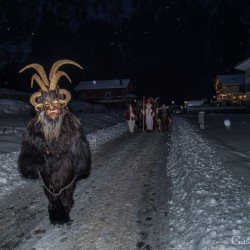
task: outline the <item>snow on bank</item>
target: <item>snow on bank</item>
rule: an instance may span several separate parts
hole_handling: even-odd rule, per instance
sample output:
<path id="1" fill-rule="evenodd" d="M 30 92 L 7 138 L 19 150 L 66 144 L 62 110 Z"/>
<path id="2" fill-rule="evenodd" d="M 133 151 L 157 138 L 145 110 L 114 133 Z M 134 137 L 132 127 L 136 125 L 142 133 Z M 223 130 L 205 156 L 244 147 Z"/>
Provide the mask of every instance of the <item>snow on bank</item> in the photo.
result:
<path id="1" fill-rule="evenodd" d="M 167 224 L 168 231 L 164 236 L 164 240 L 167 238 L 168 248 L 159 250 L 199 250 L 250 249 L 250 224 L 249 220 L 250 214 L 250 203 L 249 188 L 245 186 L 233 177 L 227 170 L 209 142 L 200 135 L 190 122 L 178 116 L 173 116 L 174 121 L 171 133 L 170 150 L 167 165 L 167 171 L 172 180 L 172 197 L 169 203 L 169 210 Z M 8 101 L 6 105 L 11 108 L 7 108 L 8 114 L 5 107 L 2 112 L 0 104 L 0 128 L 10 127 L 14 125 L 17 131 L 5 134 L 0 134 L 0 148 L 5 148 L 6 154 L 0 154 L 0 199 L 12 192 L 19 186 L 25 185 L 27 181 L 21 178 L 17 170 L 17 164 L 18 150 L 12 151 L 13 147 L 10 147 L 15 140 L 17 145 L 13 148 L 19 149 L 20 137 L 26 123 L 26 119 L 22 119 L 22 116 L 28 117 L 30 110 L 21 104 L 15 104 L 17 108 L 14 108 L 13 103 Z M 87 139 L 89 140 L 91 149 L 95 153 L 103 144 L 116 138 L 128 131 L 127 123 L 119 123 L 121 120 L 113 114 L 108 113 L 104 113 L 98 109 L 98 113 L 78 113 L 87 133 Z M 249 143 L 245 140 L 235 147 L 242 147 L 247 148 Z M 236 152 L 231 154 L 234 163 L 238 162 L 238 158 L 234 158 L 240 153 Z M 245 136 L 248 130 L 239 126 L 237 127 Z M 80 111 L 84 111 L 82 102 Z M 227 139 L 233 140 L 236 137 L 231 137 Z M 76 103 L 74 109 L 78 111 Z M 226 155 L 233 151 L 231 149 Z M 248 125 L 244 122 L 243 126 Z"/>
<path id="2" fill-rule="evenodd" d="M 19 153 L 22 134 L 28 122 L 33 116 L 32 112 L 33 110 L 32 106 L 22 101 L 5 99 L 0 99 L 0 147 L 1 151 L 0 158 L 0 200 L 6 195 L 14 191 L 19 186 L 26 184 L 28 180 L 24 180 L 20 175 L 17 169 L 17 160 Z M 119 113 L 111 112 L 106 108 L 100 105 L 90 105 L 86 103 L 78 101 L 74 101 L 69 105 L 82 122 L 83 127 L 86 132 L 90 145 L 92 151 L 94 152 L 103 144 L 127 132 L 127 127 L 125 123 L 118 123 L 122 120 Z"/>
<path id="3" fill-rule="evenodd" d="M 175 117 L 174 125 L 171 136 L 171 146 L 169 158 L 167 164 L 167 171 L 172 180 L 172 198 L 169 203 L 169 232 L 167 236 L 170 243 L 169 249 L 192 250 L 210 250 L 250 249 L 250 234 L 249 230 L 250 226 L 249 218 L 250 214 L 250 198 L 246 187 L 235 179 L 226 171 L 212 147 L 195 130 L 185 119 L 179 117 Z"/>
<path id="4" fill-rule="evenodd" d="M 87 138 L 90 144 L 91 152 L 96 152 L 99 147 L 100 149 L 100 146 L 110 141 L 111 141 L 120 136 L 128 131 L 127 124 L 125 123 L 119 123 L 119 124 L 112 126 L 106 129 L 97 130 L 96 132 L 92 133 L 87 135 Z"/>
<path id="5" fill-rule="evenodd" d="M 4 154 L 0 154 L 0 167 L 1 165 L 0 172 L 0 200 L 6 195 L 13 191 L 15 188 L 26 183 L 20 176 L 20 174 L 17 169 L 17 160 L 19 153 L 17 152 L 11 152 L 13 153 Z"/>
<path id="6" fill-rule="evenodd" d="M 14 152 L 6 154 L 0 154 L 0 166 L 1 164 L 0 171 L 0 200 L 6 195 L 13 191 L 16 188 L 21 185 L 23 185 L 28 182 L 23 179 L 17 169 L 17 161 L 19 152 Z M 116 138 L 127 132 L 128 130 L 126 123 L 119 123 L 109 127 L 105 129 L 101 129 L 86 136 L 90 144 L 91 151 L 94 152 L 103 144 Z"/>

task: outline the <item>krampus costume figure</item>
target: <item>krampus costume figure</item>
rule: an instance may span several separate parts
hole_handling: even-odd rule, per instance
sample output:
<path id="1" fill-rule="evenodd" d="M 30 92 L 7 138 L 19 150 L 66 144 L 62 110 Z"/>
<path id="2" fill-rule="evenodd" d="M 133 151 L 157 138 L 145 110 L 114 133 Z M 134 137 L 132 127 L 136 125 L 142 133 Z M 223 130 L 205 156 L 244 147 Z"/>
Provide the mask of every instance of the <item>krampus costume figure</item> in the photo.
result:
<path id="1" fill-rule="evenodd" d="M 60 78 L 64 75 L 70 82 L 70 79 L 66 73 L 62 71 L 58 71 L 59 67 L 65 64 L 70 64 L 83 68 L 75 62 L 70 60 L 60 60 L 53 64 L 48 79 L 43 67 L 38 64 L 30 64 L 23 68 L 20 73 L 29 68 L 33 68 L 38 72 L 31 77 L 31 87 L 36 80 L 41 89 L 40 91 L 35 93 L 31 96 L 30 101 L 38 113 L 29 123 L 23 135 L 20 156 L 19 154 L 18 163 L 19 170 L 24 177 L 34 179 L 39 178 L 44 187 L 44 190 L 49 202 L 48 209 L 50 220 L 52 224 L 63 224 L 71 221 L 69 214 L 73 205 L 73 195 L 77 180 L 88 175 L 90 171 L 91 160 L 91 156 L 88 142 L 82 130 L 80 122 L 68 109 L 67 104 L 71 98 L 70 93 L 65 89 L 60 89 L 57 85 Z"/>

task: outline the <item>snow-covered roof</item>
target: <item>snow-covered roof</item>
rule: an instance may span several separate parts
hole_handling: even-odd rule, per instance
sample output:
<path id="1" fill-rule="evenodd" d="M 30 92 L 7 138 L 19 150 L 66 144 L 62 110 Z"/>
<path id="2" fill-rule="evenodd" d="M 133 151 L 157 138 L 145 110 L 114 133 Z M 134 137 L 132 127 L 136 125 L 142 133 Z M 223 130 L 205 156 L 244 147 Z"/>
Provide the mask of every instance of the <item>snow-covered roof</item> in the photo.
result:
<path id="1" fill-rule="evenodd" d="M 124 96 L 124 97 L 129 98 L 136 98 L 138 97 L 134 94 L 129 93 L 125 95 Z"/>
<path id="2" fill-rule="evenodd" d="M 81 81 L 74 89 L 74 90 L 78 90 L 95 89 L 103 89 L 120 88 L 126 88 L 129 86 L 130 80 L 131 79 L 119 79 L 115 80 L 101 80 L 85 81 Z"/>
<path id="3" fill-rule="evenodd" d="M 218 80 L 222 86 L 227 86 L 244 85 L 245 83 L 245 75 L 243 74 L 235 74 L 231 75 L 217 75 L 216 77 L 215 84 Z"/>
<path id="4" fill-rule="evenodd" d="M 241 70 L 245 71 L 250 68 L 250 57 L 246 59 L 241 62 L 235 66 L 235 69 Z"/>
<path id="5" fill-rule="evenodd" d="M 12 89 L 4 88 L 0 88 L 0 95 L 16 95 L 20 96 L 25 95 L 29 95 L 31 94 L 26 92 L 14 90 Z"/>

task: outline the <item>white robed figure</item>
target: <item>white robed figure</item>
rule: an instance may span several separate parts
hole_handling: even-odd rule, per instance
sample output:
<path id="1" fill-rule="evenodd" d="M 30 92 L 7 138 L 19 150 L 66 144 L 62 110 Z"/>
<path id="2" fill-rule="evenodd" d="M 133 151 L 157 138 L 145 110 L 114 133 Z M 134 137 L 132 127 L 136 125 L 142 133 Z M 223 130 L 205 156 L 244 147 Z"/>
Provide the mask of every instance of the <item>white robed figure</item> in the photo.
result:
<path id="1" fill-rule="evenodd" d="M 149 132 L 153 131 L 154 127 L 154 123 L 155 113 L 152 107 L 152 102 L 151 98 L 148 98 L 146 101 L 146 107 L 144 112 L 143 110 L 145 119 L 146 130 Z"/>
<path id="2" fill-rule="evenodd" d="M 138 116 L 137 114 L 133 109 L 132 105 L 129 105 L 129 108 L 127 112 L 126 113 L 126 118 L 125 118 L 128 125 L 128 126 L 130 133 L 133 133 L 134 132 L 135 124 L 136 119 L 137 121 Z"/>
<path id="3" fill-rule="evenodd" d="M 147 107 L 146 105 L 146 127 L 148 131 L 152 131 L 153 129 L 154 122 L 153 121 L 154 112 L 152 110 L 151 106 L 149 106 Z"/>

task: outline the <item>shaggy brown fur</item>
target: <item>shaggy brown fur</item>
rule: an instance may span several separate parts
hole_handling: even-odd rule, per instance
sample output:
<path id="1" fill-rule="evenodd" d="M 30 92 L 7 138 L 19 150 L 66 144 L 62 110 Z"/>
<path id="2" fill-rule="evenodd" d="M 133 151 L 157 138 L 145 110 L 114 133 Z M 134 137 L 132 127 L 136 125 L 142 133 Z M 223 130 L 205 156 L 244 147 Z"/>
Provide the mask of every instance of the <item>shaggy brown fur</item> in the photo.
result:
<path id="1" fill-rule="evenodd" d="M 52 224 L 69 222 L 70 218 L 69 214 L 74 202 L 73 195 L 77 180 L 90 174 L 91 159 L 91 155 L 88 142 L 83 131 L 79 120 L 69 111 L 67 107 L 62 107 L 61 114 L 57 120 L 50 120 L 45 117 L 43 111 L 37 113 L 37 116 L 30 121 L 23 135 L 20 155 L 18 159 L 18 166 L 19 170 L 24 177 L 36 179 L 40 176 L 44 184 L 44 189 L 49 201 L 48 209 L 50 220 Z"/>

